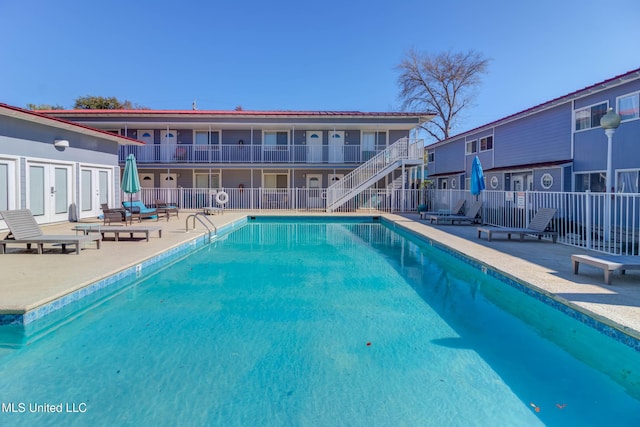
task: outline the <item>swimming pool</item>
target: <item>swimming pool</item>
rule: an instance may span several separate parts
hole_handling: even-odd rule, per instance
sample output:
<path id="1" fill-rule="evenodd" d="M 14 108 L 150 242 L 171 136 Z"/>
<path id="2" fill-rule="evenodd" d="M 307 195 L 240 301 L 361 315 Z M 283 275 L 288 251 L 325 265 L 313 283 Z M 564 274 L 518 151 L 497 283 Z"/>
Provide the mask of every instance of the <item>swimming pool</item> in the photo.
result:
<path id="1" fill-rule="evenodd" d="M 550 307 L 420 239 L 371 219 L 330 221 L 310 219 L 294 223 L 259 218 L 149 276 L 132 280 L 108 298 L 74 303 L 54 321 L 43 318 L 30 327 L 30 332 L 12 341 L 21 331 L 3 326 L 4 341 L 17 344 L 0 350 L 1 424 L 132 425 L 400 425 L 601 425 L 615 420 L 616 425 L 636 425 L 640 415 L 639 353 Z M 73 320 L 60 325 L 71 314 Z"/>

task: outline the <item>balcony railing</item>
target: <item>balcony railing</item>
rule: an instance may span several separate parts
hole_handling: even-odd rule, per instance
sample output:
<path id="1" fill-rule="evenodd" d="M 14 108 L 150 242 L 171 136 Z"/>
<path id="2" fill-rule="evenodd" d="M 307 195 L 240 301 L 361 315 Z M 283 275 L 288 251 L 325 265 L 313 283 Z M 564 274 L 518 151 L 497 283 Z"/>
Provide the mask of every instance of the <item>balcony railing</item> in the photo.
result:
<path id="1" fill-rule="evenodd" d="M 134 154 L 138 163 L 187 163 L 194 164 L 227 163 L 300 163 L 308 164 L 345 163 L 359 164 L 365 162 L 376 155 L 380 151 L 363 151 L 360 145 L 347 145 L 335 147 L 329 146 L 283 145 L 272 146 L 262 145 L 228 145 L 222 144 L 214 145 L 170 144 L 151 144 L 144 146 L 120 146 L 119 157 L 120 162 L 124 162 L 128 154 Z"/>

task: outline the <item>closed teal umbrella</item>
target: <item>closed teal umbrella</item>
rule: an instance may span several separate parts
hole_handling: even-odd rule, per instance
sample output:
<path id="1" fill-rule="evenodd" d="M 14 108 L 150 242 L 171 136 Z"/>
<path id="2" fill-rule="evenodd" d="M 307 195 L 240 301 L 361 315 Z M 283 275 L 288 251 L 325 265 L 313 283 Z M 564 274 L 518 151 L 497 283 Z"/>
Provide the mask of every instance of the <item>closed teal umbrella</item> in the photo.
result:
<path id="1" fill-rule="evenodd" d="M 140 191 L 141 187 L 138 174 L 135 156 L 133 154 L 129 154 L 126 160 L 125 167 L 121 184 L 122 191 L 130 195 L 130 200 L 132 203 L 132 195 Z"/>

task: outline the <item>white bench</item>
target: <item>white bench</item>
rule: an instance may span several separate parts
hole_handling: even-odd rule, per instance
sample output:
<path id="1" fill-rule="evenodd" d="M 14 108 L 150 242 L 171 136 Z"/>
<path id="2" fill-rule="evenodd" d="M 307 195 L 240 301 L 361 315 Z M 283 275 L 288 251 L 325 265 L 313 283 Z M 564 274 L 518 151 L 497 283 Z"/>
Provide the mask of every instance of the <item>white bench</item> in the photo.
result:
<path id="1" fill-rule="evenodd" d="M 572 261 L 574 274 L 578 274 L 579 264 L 581 263 L 593 266 L 602 269 L 604 272 L 604 280 L 607 285 L 611 285 L 612 273 L 619 270 L 624 274 L 626 270 L 640 270 L 640 256 L 627 256 L 605 255 L 598 256 L 582 255 L 572 255 L 571 258 Z"/>

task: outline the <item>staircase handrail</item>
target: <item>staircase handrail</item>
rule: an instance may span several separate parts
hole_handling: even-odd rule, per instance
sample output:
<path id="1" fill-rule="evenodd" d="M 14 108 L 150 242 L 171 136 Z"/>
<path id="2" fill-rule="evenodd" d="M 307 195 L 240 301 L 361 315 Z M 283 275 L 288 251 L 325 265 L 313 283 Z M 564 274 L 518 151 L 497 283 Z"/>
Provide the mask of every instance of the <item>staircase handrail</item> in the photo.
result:
<path id="1" fill-rule="evenodd" d="M 334 204 L 342 199 L 390 165 L 401 160 L 416 160 L 423 159 L 423 140 L 412 138 L 402 138 L 397 141 L 385 149 L 381 151 L 360 166 L 344 176 L 344 177 L 327 188 L 327 208 L 330 210 L 334 208 Z"/>

